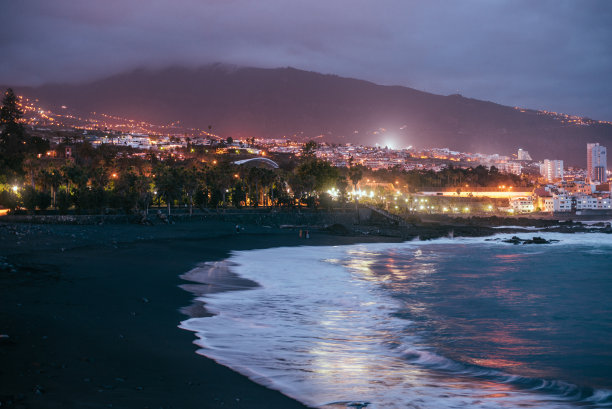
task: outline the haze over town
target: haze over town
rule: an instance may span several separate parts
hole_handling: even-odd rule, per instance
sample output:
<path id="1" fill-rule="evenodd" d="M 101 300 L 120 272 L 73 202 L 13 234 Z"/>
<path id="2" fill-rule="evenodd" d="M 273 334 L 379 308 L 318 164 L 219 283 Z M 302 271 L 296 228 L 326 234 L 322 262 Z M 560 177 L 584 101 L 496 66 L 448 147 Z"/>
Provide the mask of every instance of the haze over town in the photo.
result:
<path id="1" fill-rule="evenodd" d="M 139 0 L 113 0 L 108 2 L 59 0 L 55 1 L 30 0 L 9 2 L 3 6 L 4 23 L 0 28 L 1 41 L 0 82 L 4 85 L 19 86 L 58 82 L 80 82 L 104 77 L 141 67 L 196 66 L 216 62 L 272 68 L 287 66 L 367 80 L 382 84 L 401 85 L 443 95 L 459 93 L 467 97 L 527 108 L 554 111 L 601 120 L 612 120 L 612 81 L 611 27 L 612 7 L 608 1 L 507 0 L 492 2 L 483 0 L 449 1 L 382 1 L 288 2 L 280 0 L 182 1 L 159 0 L 147 3 L 146 8 Z"/>

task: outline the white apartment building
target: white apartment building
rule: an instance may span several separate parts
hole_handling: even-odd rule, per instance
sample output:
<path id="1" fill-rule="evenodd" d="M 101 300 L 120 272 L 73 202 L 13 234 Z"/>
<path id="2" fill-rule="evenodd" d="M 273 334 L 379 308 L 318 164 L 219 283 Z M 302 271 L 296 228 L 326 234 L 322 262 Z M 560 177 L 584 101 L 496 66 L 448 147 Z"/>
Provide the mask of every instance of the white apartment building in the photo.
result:
<path id="1" fill-rule="evenodd" d="M 563 160 L 553 160 L 545 159 L 543 163 L 540 167 L 540 171 L 541 175 L 545 178 L 548 183 L 560 180 L 563 180 L 564 173 L 563 172 L 564 169 L 563 164 Z"/>
<path id="2" fill-rule="evenodd" d="M 592 196 L 577 196 L 576 199 L 576 210 L 592 209 L 593 210 L 607 210 L 611 209 L 610 200 L 609 198 L 605 198 Z"/>
<path id="3" fill-rule="evenodd" d="M 599 143 L 589 143 L 587 146 L 587 170 L 589 179 L 592 183 L 596 181 L 602 183 L 607 182 L 607 152 L 606 147 L 599 145 Z"/>
<path id="4" fill-rule="evenodd" d="M 572 198 L 568 196 L 560 195 L 553 195 L 553 211 L 556 212 L 570 212 L 572 209 Z"/>
<path id="5" fill-rule="evenodd" d="M 528 152 L 528 151 L 519 148 L 517 154 L 517 159 L 520 160 L 533 160 Z"/>
<path id="6" fill-rule="evenodd" d="M 553 197 L 542 197 L 540 203 L 540 211 L 545 212 L 553 212 L 554 210 L 554 201 Z"/>
<path id="7" fill-rule="evenodd" d="M 94 145 L 105 144 L 110 144 L 122 146 L 129 146 L 133 148 L 142 149 L 151 149 L 152 145 L 150 139 L 145 136 L 122 135 L 120 136 L 104 137 L 94 141 Z"/>
<path id="8" fill-rule="evenodd" d="M 500 163 L 496 165 L 496 166 L 499 170 L 503 172 L 510 173 L 518 175 L 521 175 L 522 169 L 522 165 L 518 162 L 508 162 L 504 163 Z"/>
<path id="9" fill-rule="evenodd" d="M 510 206 L 515 213 L 528 213 L 534 211 L 534 204 L 533 197 L 529 196 L 527 197 L 516 197 L 510 199 Z"/>

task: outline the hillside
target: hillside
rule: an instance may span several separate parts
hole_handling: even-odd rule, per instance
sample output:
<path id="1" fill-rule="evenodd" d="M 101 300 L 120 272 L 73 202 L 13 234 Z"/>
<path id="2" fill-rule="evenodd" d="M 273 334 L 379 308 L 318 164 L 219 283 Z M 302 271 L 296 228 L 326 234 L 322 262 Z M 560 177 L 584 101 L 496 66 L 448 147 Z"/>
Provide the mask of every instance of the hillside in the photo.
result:
<path id="1" fill-rule="evenodd" d="M 373 145 L 377 143 L 397 146 L 444 147 L 462 151 L 510 154 L 520 147 L 529 151 L 534 159 L 563 159 L 570 165 L 586 165 L 586 142 L 598 142 L 612 147 L 612 125 L 593 121 L 581 124 L 568 123 L 560 117 L 463 97 L 459 95 L 441 96 L 399 86 L 382 86 L 365 81 L 303 71 L 291 68 L 268 69 L 232 67 L 216 64 L 195 69 L 175 67 L 162 70 L 137 70 L 96 81 L 79 84 L 53 84 L 33 88 L 15 87 L 20 94 L 38 98 L 41 104 L 53 110 L 64 104 L 86 116 L 88 112 L 100 112 L 155 123 L 169 123 L 180 120 L 183 126 L 206 129 L 211 124 L 215 133 L 226 136 L 287 137 L 308 139 L 322 135 L 326 141 Z"/>

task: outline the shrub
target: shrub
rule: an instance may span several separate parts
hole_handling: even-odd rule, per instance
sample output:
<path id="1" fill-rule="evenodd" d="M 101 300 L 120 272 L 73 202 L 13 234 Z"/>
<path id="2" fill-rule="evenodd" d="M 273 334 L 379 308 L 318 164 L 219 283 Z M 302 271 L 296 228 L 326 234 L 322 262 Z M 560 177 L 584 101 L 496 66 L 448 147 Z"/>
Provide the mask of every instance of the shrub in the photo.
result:
<path id="1" fill-rule="evenodd" d="M 12 193 L 13 192 L 8 191 L 0 191 L 0 206 L 13 210 L 17 209 L 18 203 L 16 196 Z"/>
<path id="2" fill-rule="evenodd" d="M 68 192 L 64 190 L 60 190 L 56 195 L 56 205 L 60 213 L 65 214 L 72 204 L 72 196 Z"/>
<path id="3" fill-rule="evenodd" d="M 37 205 L 38 198 L 37 197 L 37 191 L 31 186 L 27 186 L 21 193 L 22 204 L 27 210 L 31 212 L 35 210 Z"/>
<path id="4" fill-rule="evenodd" d="M 36 207 L 41 210 L 45 210 L 50 207 L 52 202 L 52 198 L 50 194 L 47 192 L 42 191 L 44 192 L 37 192 L 36 199 Z"/>

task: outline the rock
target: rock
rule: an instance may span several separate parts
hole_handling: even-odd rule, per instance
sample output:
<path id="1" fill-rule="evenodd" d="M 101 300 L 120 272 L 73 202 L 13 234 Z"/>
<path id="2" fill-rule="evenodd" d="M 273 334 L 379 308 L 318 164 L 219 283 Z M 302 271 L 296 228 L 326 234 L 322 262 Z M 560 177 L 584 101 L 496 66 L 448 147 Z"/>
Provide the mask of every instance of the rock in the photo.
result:
<path id="1" fill-rule="evenodd" d="M 513 236 L 512 238 L 504 240 L 501 240 L 505 243 L 508 243 L 517 245 L 525 241 L 516 236 Z"/>
<path id="2" fill-rule="evenodd" d="M 370 405 L 370 402 L 365 401 L 361 402 L 362 401 L 359 401 L 355 402 L 351 402 L 347 403 L 346 407 L 360 409 L 365 408 Z"/>
<path id="3" fill-rule="evenodd" d="M 516 236 L 511 237 L 513 238 L 502 240 L 502 242 L 518 245 L 519 244 L 549 244 L 554 243 L 560 241 L 558 240 L 553 240 L 555 239 L 547 240 L 541 237 L 535 236 L 531 239 L 522 239 Z"/>
<path id="4" fill-rule="evenodd" d="M 324 230 L 328 231 L 330 233 L 340 235 L 347 235 L 351 232 L 350 231 L 347 227 L 341 224 L 336 223 L 329 226 Z"/>

